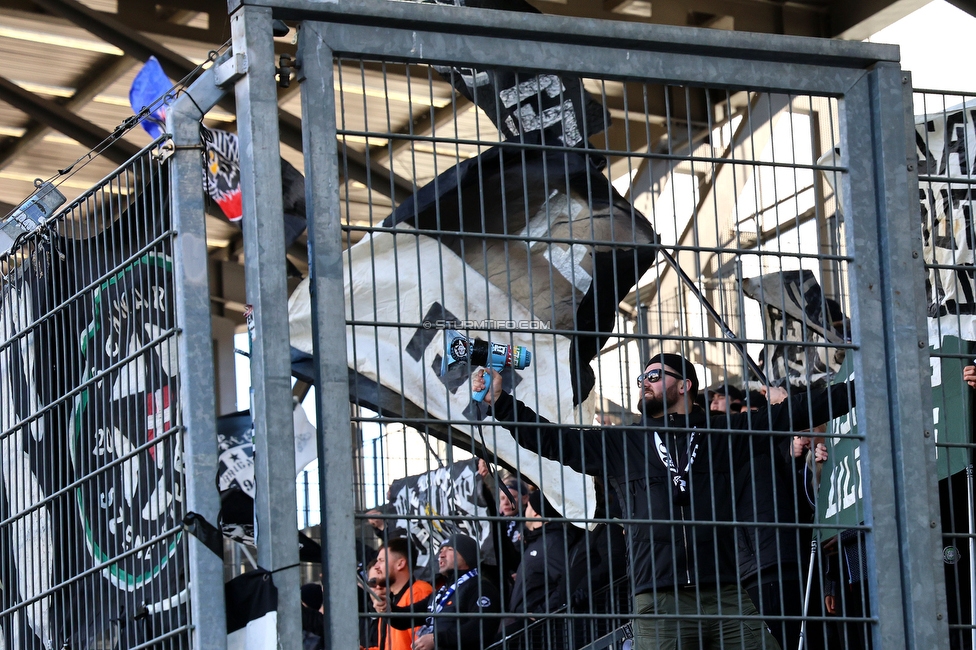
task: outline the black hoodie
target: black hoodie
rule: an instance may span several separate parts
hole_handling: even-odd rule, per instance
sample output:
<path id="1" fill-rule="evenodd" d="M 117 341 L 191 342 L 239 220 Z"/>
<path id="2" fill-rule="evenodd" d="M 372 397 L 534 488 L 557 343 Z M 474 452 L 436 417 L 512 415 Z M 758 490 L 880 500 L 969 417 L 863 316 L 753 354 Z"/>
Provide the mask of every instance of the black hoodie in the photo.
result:
<path id="1" fill-rule="evenodd" d="M 428 617 L 432 618 L 437 649 L 462 649 L 486 647 L 495 637 L 500 623 L 500 618 L 480 617 L 479 613 L 500 613 L 501 601 L 496 585 L 478 575 L 463 581 L 443 604 L 440 613 L 449 615 L 443 617 L 431 611 L 439 596 L 448 592 L 459 576 L 452 570 L 445 574 L 446 584 L 426 599 L 404 607 L 392 607 L 391 612 L 395 614 L 413 614 L 413 617 L 390 617 L 390 625 L 396 629 L 407 629 L 425 625 Z M 457 613 L 474 615 L 458 618 Z M 467 572 L 461 571 L 461 576 Z"/>

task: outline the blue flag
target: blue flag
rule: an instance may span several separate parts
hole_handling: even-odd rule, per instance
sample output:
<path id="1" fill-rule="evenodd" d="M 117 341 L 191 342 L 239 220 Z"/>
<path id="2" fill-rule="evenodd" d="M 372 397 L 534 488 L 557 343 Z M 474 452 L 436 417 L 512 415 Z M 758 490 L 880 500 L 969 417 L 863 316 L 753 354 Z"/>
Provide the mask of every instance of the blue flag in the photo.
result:
<path id="1" fill-rule="evenodd" d="M 130 104 L 136 115 L 145 107 L 152 107 L 158 105 L 141 123 L 143 127 L 154 140 L 164 132 L 166 114 L 170 98 L 164 102 L 160 101 L 173 86 L 155 57 L 150 57 L 133 81 L 129 94 Z"/>

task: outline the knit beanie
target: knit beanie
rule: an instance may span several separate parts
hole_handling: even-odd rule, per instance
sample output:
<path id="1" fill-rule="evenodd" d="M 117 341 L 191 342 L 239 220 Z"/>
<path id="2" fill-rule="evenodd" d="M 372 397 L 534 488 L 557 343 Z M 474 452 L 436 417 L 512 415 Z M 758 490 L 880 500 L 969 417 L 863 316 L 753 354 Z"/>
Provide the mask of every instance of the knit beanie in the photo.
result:
<path id="1" fill-rule="evenodd" d="M 455 552 L 463 558 L 469 568 L 477 567 L 479 562 L 479 545 L 474 539 L 461 533 L 457 533 L 448 538 L 445 542 L 442 543 L 441 548 L 448 547 L 453 548 Z"/>
<path id="2" fill-rule="evenodd" d="M 561 513 L 551 505 L 551 504 L 543 495 L 541 490 L 534 490 L 529 496 L 529 503 L 534 511 L 544 518 L 558 518 L 562 517 Z"/>

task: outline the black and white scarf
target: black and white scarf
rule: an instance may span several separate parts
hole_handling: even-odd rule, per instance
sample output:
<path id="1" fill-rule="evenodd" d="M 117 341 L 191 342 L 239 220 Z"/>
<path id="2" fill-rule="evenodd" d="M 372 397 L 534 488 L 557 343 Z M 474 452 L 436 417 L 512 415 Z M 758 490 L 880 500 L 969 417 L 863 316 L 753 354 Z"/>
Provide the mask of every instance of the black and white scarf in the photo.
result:
<path id="1" fill-rule="evenodd" d="M 673 502 L 677 505 L 687 505 L 690 501 L 688 487 L 688 480 L 691 468 L 696 458 L 699 446 L 698 440 L 699 432 L 693 430 L 689 435 L 685 452 L 685 460 L 683 461 L 679 450 L 677 462 L 684 466 L 680 470 L 660 434 L 656 430 L 654 433 L 656 450 L 662 462 L 669 471 L 671 476 Z"/>

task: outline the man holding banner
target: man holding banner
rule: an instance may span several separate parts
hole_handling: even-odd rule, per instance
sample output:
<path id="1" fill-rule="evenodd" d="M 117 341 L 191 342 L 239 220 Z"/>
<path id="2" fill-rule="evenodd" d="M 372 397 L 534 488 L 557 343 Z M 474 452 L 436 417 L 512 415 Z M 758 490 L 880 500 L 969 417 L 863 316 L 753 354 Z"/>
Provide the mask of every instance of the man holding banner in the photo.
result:
<path id="1" fill-rule="evenodd" d="M 710 416 L 693 403 L 698 393 L 698 377 L 693 365 L 679 354 L 663 354 L 650 358 L 638 380 L 642 390 L 642 419 L 630 427 L 582 428 L 554 426 L 502 389 L 501 377 L 491 369 L 492 389 L 484 400 L 493 408 L 493 416 L 514 435 L 520 446 L 601 479 L 617 491 L 626 521 L 629 558 L 637 614 L 648 616 L 634 619 L 635 650 L 658 648 L 775 648 L 779 646 L 758 618 L 758 612 L 739 583 L 734 527 L 714 524 L 734 520 L 735 468 L 750 468 L 754 457 L 770 445 L 752 444 L 753 436 L 735 435 L 732 431 L 792 431 L 810 428 L 849 411 L 853 401 L 852 388 L 845 383 L 797 394 L 788 401 L 749 413 Z M 479 370 L 472 377 L 473 391 L 485 389 L 484 373 Z"/>

